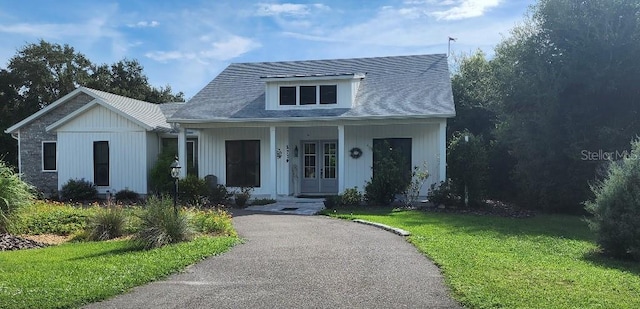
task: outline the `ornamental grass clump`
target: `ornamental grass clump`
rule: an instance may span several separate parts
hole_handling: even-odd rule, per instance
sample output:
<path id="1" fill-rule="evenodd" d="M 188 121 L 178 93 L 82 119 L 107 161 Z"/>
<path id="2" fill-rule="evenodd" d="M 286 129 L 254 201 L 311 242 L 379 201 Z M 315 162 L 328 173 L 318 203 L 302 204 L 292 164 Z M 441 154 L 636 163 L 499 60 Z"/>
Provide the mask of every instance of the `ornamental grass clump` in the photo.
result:
<path id="1" fill-rule="evenodd" d="M 640 261 L 640 137 L 631 143 L 632 147 L 631 152 L 620 161 L 610 163 L 606 178 L 592 185 L 591 189 L 595 196 L 594 200 L 585 202 L 585 209 L 594 216 L 589 220 L 590 226 L 598 235 L 598 243 L 605 254 L 621 258 L 630 258 Z"/>
<path id="2" fill-rule="evenodd" d="M 0 233 L 6 232 L 9 216 L 19 208 L 30 203 L 34 197 L 32 186 L 26 183 L 20 179 L 19 175 L 15 173 L 11 167 L 7 165 L 4 161 L 0 160 Z"/>
<path id="3" fill-rule="evenodd" d="M 193 232 L 190 227 L 188 215 L 181 211 L 174 211 L 172 199 L 168 198 L 164 198 L 150 197 L 147 201 L 145 209 L 140 216 L 141 222 L 141 228 L 134 236 L 132 240 L 137 245 L 146 249 L 161 247 L 165 245 L 191 240 L 193 236 Z"/>
<path id="4" fill-rule="evenodd" d="M 126 222 L 126 216 L 121 207 L 109 207 L 107 208 L 98 210 L 94 216 L 93 215 L 89 221 L 89 230 L 88 237 L 90 240 L 99 241 L 108 240 L 120 237 L 124 235 L 124 233 Z"/>

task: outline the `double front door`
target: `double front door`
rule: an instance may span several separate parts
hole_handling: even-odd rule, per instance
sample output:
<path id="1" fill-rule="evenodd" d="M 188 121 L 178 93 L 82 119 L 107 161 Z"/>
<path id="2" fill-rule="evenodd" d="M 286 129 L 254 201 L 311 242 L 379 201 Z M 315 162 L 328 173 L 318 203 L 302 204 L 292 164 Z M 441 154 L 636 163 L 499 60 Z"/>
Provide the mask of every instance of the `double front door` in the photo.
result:
<path id="1" fill-rule="evenodd" d="M 302 141 L 302 153 L 301 160 L 302 170 L 301 193 L 306 194 L 321 193 L 334 194 L 338 192 L 337 173 L 337 141 Z"/>

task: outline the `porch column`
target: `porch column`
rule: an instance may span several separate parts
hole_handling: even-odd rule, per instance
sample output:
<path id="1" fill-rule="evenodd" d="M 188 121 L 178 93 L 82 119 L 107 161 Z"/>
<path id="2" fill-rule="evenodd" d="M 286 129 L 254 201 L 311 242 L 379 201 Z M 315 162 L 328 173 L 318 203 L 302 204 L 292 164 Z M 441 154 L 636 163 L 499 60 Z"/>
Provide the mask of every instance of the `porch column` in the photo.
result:
<path id="1" fill-rule="evenodd" d="M 179 128 L 178 137 L 178 159 L 181 167 L 180 172 L 180 178 L 185 178 L 187 174 L 187 161 L 186 140 L 187 142 L 186 135 L 186 129 L 181 127 Z"/>
<path id="2" fill-rule="evenodd" d="M 345 152 L 346 154 L 345 147 L 345 130 L 344 125 L 338 125 L 338 142 L 337 153 L 338 163 L 337 161 L 338 173 L 337 175 L 338 179 L 338 193 L 341 194 L 344 192 L 345 186 L 345 163 L 346 157 Z"/>
<path id="3" fill-rule="evenodd" d="M 268 184 L 267 188 L 270 193 L 271 198 L 275 199 L 277 195 L 277 173 L 276 175 L 277 168 L 276 163 L 277 165 L 276 148 L 276 127 L 271 125 L 270 130 L 269 155 L 270 169 Z"/>
<path id="4" fill-rule="evenodd" d="M 439 181 L 446 181 L 446 122 L 446 118 L 440 122 L 439 127 L 439 177 Z"/>

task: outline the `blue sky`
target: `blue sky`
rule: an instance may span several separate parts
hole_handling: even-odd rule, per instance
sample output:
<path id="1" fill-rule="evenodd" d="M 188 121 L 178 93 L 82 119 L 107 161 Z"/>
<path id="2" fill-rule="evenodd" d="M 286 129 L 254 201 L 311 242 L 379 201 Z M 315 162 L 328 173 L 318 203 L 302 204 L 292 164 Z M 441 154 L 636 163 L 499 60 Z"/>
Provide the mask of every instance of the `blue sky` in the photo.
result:
<path id="1" fill-rule="evenodd" d="M 447 53 L 448 36 L 458 39 L 451 44 L 452 54 L 469 53 L 479 48 L 490 54 L 493 48 L 521 20 L 534 0 L 382 0 L 360 1 L 335 0 L 297 1 L 249 1 L 237 0 L 163 1 L 80 1 L 0 0 L 0 67 L 5 68 L 10 58 L 24 45 L 43 39 L 50 42 L 70 45 L 96 63 L 113 63 L 123 58 L 136 59 L 143 65 L 150 82 L 155 86 L 171 85 L 174 91 L 183 91 L 187 99 L 191 97 L 231 62 L 245 62 L 343 58 L 436 53 Z"/>

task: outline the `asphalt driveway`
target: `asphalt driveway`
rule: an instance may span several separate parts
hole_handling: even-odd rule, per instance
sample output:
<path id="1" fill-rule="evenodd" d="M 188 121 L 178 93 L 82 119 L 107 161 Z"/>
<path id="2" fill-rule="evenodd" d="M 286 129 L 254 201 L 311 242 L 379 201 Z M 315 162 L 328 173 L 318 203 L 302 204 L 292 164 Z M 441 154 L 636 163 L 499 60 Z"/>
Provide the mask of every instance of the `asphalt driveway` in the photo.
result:
<path id="1" fill-rule="evenodd" d="M 449 297 L 438 268 L 401 237 L 375 227 L 319 216 L 304 216 L 269 213 L 237 212 L 234 218 L 234 223 L 239 233 L 246 241 L 222 255 L 210 258 L 162 281 L 135 288 L 131 292 L 100 303 L 91 304 L 86 308 L 461 308 L 458 304 Z"/>

